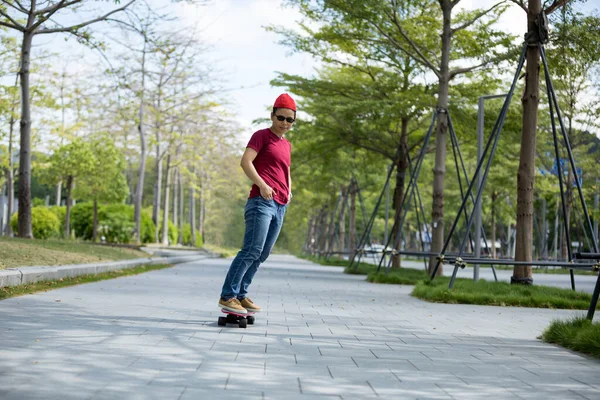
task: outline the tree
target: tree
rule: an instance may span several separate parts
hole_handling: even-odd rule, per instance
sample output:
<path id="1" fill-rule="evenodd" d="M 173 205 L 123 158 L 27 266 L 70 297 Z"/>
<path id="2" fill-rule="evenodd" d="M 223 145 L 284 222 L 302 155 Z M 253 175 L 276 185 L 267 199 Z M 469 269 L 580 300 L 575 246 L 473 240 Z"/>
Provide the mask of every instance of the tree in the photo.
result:
<path id="1" fill-rule="evenodd" d="M 72 25 L 67 26 L 54 22 L 54 18 L 66 11 L 73 12 L 83 4 L 83 0 L 64 0 L 49 2 L 46 7 L 40 8 L 35 0 L 28 4 L 10 0 L 0 0 L 0 25 L 17 31 L 22 34 L 20 65 L 19 71 L 21 94 L 20 149 L 19 174 L 19 205 L 18 228 L 19 236 L 25 238 L 33 238 L 31 223 L 31 196 L 30 192 L 31 178 L 31 123 L 29 78 L 31 50 L 34 36 L 55 33 L 68 33 L 76 36 L 83 41 L 89 41 L 91 37 L 89 32 L 83 28 L 95 23 L 106 20 L 110 16 L 127 8 L 134 0 L 101 16 Z"/>
<path id="2" fill-rule="evenodd" d="M 547 16 L 570 0 L 555 0 L 543 10 L 541 0 L 529 0 L 526 5 L 524 0 L 511 0 L 527 12 L 527 34 L 533 45 L 527 47 L 526 61 L 525 84 L 522 98 L 523 114 L 520 157 L 517 179 L 517 213 L 515 261 L 531 262 L 533 246 L 533 214 L 535 171 L 536 139 L 539 100 L 540 52 L 537 42 L 541 40 L 537 21 L 542 10 Z M 515 266 L 511 279 L 511 283 L 532 285 L 533 281 L 532 266 Z"/>
<path id="3" fill-rule="evenodd" d="M 128 196 L 128 186 L 123 172 L 125 168 L 122 153 L 116 148 L 112 139 L 107 135 L 103 135 L 94 139 L 89 143 L 89 147 L 93 150 L 91 161 L 88 169 L 80 176 L 79 183 L 75 190 L 75 195 L 79 198 L 93 201 L 93 242 L 97 241 L 98 225 L 98 203 L 122 202 Z"/>
<path id="4" fill-rule="evenodd" d="M 59 148 L 52 154 L 48 160 L 48 166 L 43 176 L 42 180 L 48 183 L 55 184 L 60 181 L 65 182 L 67 195 L 66 200 L 65 230 L 64 232 L 65 238 L 70 238 L 70 217 L 72 202 L 73 187 L 77 179 L 89 175 L 95 163 L 94 150 L 90 145 L 82 139 L 75 139 L 74 141 Z"/>

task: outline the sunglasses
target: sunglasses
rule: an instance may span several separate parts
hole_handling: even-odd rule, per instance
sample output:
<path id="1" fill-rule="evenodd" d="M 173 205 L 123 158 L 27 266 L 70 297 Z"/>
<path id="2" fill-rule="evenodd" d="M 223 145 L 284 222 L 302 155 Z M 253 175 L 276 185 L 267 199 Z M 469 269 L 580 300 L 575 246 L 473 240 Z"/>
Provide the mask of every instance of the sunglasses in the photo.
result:
<path id="1" fill-rule="evenodd" d="M 294 123 L 295 121 L 295 119 L 290 117 L 286 117 L 281 115 L 275 115 L 278 121 L 284 121 L 284 120 L 288 122 L 289 123 Z"/>

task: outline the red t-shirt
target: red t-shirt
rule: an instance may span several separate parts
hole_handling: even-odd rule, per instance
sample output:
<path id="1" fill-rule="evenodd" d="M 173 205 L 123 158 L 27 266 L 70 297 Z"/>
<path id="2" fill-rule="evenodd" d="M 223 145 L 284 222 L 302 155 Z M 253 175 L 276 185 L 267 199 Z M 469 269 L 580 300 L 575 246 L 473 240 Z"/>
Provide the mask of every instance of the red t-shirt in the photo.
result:
<path id="1" fill-rule="evenodd" d="M 253 162 L 253 164 L 258 174 L 274 191 L 274 200 L 278 203 L 284 205 L 288 203 L 290 187 L 288 174 L 291 163 L 291 144 L 286 138 L 280 138 L 268 128 L 255 132 L 252 136 L 247 146 L 253 149 L 258 153 Z M 255 183 L 250 192 L 249 198 L 260 196 L 260 190 Z"/>

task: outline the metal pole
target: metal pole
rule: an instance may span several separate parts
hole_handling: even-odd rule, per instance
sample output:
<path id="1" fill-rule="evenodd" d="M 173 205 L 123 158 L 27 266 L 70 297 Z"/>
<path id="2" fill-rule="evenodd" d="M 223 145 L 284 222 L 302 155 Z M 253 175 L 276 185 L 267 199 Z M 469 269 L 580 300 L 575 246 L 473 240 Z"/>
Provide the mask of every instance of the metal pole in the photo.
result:
<path id="1" fill-rule="evenodd" d="M 481 160 L 483 155 L 484 139 L 484 101 L 487 99 L 502 98 L 507 96 L 509 94 L 501 94 L 497 95 L 490 95 L 480 96 L 478 102 L 478 114 L 477 137 L 477 158 L 478 164 Z M 475 212 L 476 214 L 475 227 L 474 229 L 476 233 L 474 237 L 475 244 L 474 253 L 475 258 L 480 258 L 481 254 L 481 242 L 482 220 L 482 203 L 481 201 L 477 203 Z M 482 187 L 483 181 L 483 177 L 480 170 L 479 170 L 476 178 L 478 191 Z M 479 280 L 479 264 L 474 264 L 474 274 L 473 278 L 475 282 Z M 495 242 L 490 245 L 495 246 Z"/>
<path id="2" fill-rule="evenodd" d="M 600 197 L 598 183 L 599 185 L 599 180 L 600 179 L 596 178 L 596 191 L 594 199 L 594 238 L 597 243 L 598 241 L 598 221 L 599 217 L 598 212 Z"/>

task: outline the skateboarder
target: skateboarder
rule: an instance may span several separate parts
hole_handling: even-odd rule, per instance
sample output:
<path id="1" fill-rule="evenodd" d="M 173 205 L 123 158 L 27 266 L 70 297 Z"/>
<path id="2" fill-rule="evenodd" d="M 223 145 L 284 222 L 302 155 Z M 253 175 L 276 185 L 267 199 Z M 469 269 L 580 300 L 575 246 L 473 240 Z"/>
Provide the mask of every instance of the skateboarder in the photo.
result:
<path id="1" fill-rule="evenodd" d="M 292 127 L 296 118 L 296 103 L 288 94 L 282 94 L 275 101 L 271 115 L 272 124 L 270 128 L 259 130 L 253 134 L 241 159 L 241 166 L 245 173 L 254 183 L 245 207 L 245 234 L 242 248 L 231 264 L 223 285 L 218 305 L 222 309 L 242 314 L 261 311 L 261 307 L 251 301 L 247 296 L 249 286 L 260 264 L 266 260 L 280 232 L 287 205 L 292 197 L 290 172 L 291 156 L 291 144 L 284 136 Z"/>

